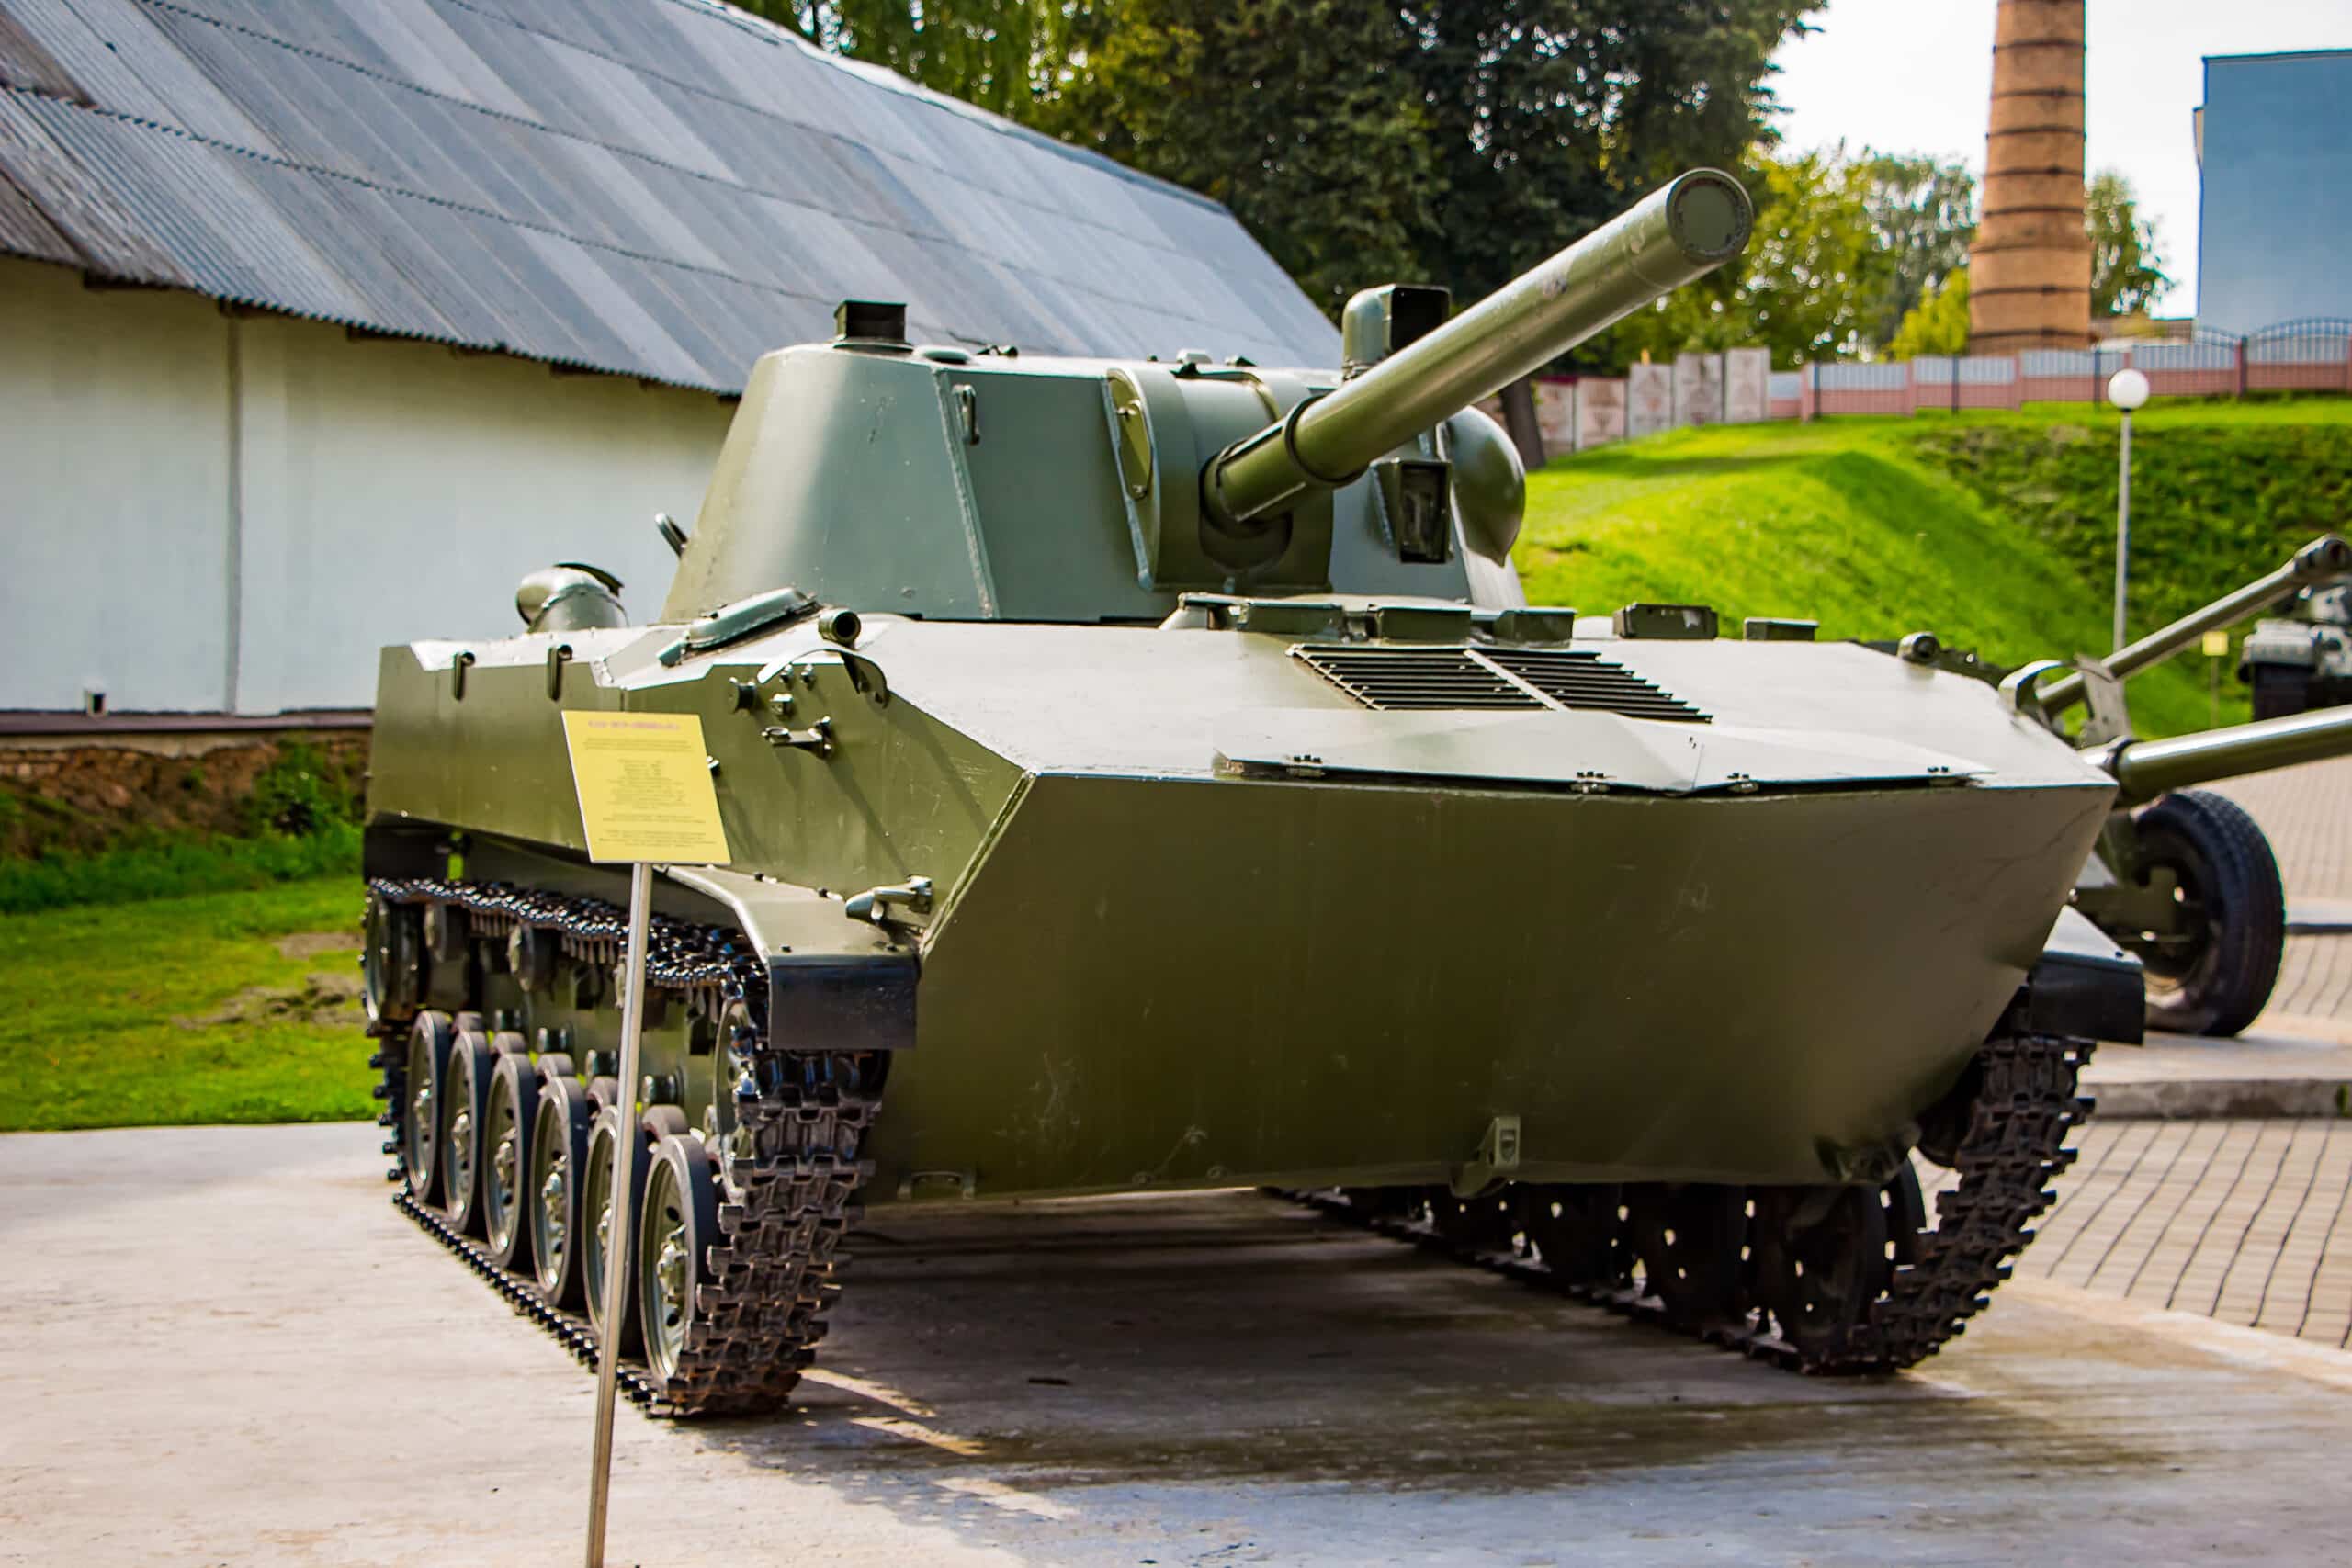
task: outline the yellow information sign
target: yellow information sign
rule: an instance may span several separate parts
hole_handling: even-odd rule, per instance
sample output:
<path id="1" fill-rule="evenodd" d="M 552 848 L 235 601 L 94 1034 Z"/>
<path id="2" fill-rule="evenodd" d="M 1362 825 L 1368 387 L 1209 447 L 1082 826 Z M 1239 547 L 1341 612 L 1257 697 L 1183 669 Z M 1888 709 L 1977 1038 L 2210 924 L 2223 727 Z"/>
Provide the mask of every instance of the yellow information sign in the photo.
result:
<path id="1" fill-rule="evenodd" d="M 2230 649 L 2229 637 L 2225 631 L 2208 631 L 2202 637 L 2202 653 L 2211 658 L 2226 657 Z"/>
<path id="2" fill-rule="evenodd" d="M 699 718 L 693 715 L 574 711 L 563 713 L 571 768 L 592 861 L 724 864 L 731 859 L 709 771 Z"/>

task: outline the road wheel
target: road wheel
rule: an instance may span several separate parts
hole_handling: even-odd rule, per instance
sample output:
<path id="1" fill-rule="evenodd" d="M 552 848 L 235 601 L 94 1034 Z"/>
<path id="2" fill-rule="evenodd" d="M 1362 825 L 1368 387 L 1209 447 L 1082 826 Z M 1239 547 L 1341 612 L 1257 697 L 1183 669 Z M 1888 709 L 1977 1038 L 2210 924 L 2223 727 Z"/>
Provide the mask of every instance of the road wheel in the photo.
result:
<path id="1" fill-rule="evenodd" d="M 2310 704 L 2311 673 L 2301 666 L 2256 664 L 2250 669 L 2252 715 L 2256 720 L 2303 713 Z"/>
<path id="2" fill-rule="evenodd" d="M 481 1178 L 484 1231 L 493 1260 L 503 1269 L 529 1271 L 531 1254 L 531 1231 L 527 1215 L 533 1125 L 542 1088 L 527 1056 L 516 1050 L 497 1054 L 489 1083 L 487 1118 L 482 1142 L 484 1166 Z"/>
<path id="3" fill-rule="evenodd" d="M 487 1038 L 478 1030 L 459 1029 L 452 1043 L 444 1073 L 440 1156 L 444 1167 L 441 1179 L 443 1205 L 454 1227 L 462 1234 L 482 1234 L 482 1173 L 489 1088 L 496 1059 Z"/>
<path id="4" fill-rule="evenodd" d="M 587 1314 L 601 1339 L 605 1328 L 605 1297 L 610 1248 L 617 1243 L 613 1232 L 615 1142 L 623 1125 L 621 1110 L 608 1107 L 596 1112 L 588 1142 L 582 1190 L 585 1197 L 577 1213 L 582 1223 L 579 1249 L 583 1299 Z M 630 1307 L 633 1292 L 623 1292 L 616 1338 L 621 1355 L 636 1355 L 639 1348 L 638 1314 Z M 641 1157 L 634 1161 L 631 1216 L 642 1216 L 641 1195 L 648 1161 Z"/>
<path id="5" fill-rule="evenodd" d="M 644 1186 L 644 1215 L 639 1229 L 635 1290 L 647 1363 L 655 1380 L 669 1384 L 688 1374 L 707 1328 L 700 1300 L 703 1288 L 711 1283 L 707 1249 L 718 1235 L 712 1160 L 698 1135 L 674 1134 L 662 1137 L 653 1150 Z"/>
<path id="6" fill-rule="evenodd" d="M 1459 1199 L 1444 1187 L 1432 1188 L 1428 1197 L 1433 1227 L 1450 1244 L 1468 1251 L 1511 1253 L 1519 1228 L 1516 1199 L 1510 1186 L 1505 1186 L 1473 1199 Z"/>
<path id="7" fill-rule="evenodd" d="M 2285 897 L 2271 847 L 2252 818 L 2233 801 L 2211 792 L 2189 789 L 2165 795 L 2137 817 L 2143 871 L 2161 867 L 2172 872 L 2180 915 L 2180 933 L 2135 944 L 2147 972 L 2147 1024 L 2150 1029 L 2220 1037 L 2235 1036 L 2262 1011 L 2277 981 L 2285 935 Z"/>
<path id="8" fill-rule="evenodd" d="M 1743 1311 L 1743 1276 L 1747 1222 L 1746 1189 L 1724 1184 L 1650 1184 L 1625 1187 L 1626 1235 L 1645 1274 L 1645 1292 L 1658 1298 L 1669 1320 L 1685 1327 L 1733 1320 Z"/>
<path id="9" fill-rule="evenodd" d="M 442 1078 L 454 1036 L 451 1019 L 446 1013 L 428 1011 L 418 1015 L 410 1032 L 400 1119 L 401 1147 L 403 1179 L 409 1197 L 418 1203 L 433 1202 L 439 1177 Z"/>
<path id="10" fill-rule="evenodd" d="M 560 1310 L 578 1310 L 582 1300 L 582 1249 L 576 1245 L 593 1113 L 584 1087 L 572 1076 L 550 1076 L 541 1089 L 534 1122 L 526 1200 L 534 1274 L 542 1300 Z"/>
<path id="11" fill-rule="evenodd" d="M 1881 1189 L 1796 1187 L 1757 1190 L 1755 1237 L 1756 1291 L 1776 1323 L 1781 1337 L 1796 1347 L 1809 1361 L 1834 1358 L 1845 1351 L 1891 1277 L 1889 1198 Z M 1897 1193 L 1898 1206 L 1909 1199 Z"/>
<path id="12" fill-rule="evenodd" d="M 1632 1261 L 1618 1213 L 1622 1203 L 1621 1189 L 1611 1183 L 1589 1185 L 1525 1185 L 1518 1188 L 1520 1231 L 1549 1272 L 1563 1283 L 1605 1287 L 1620 1285 L 1626 1280 Z"/>

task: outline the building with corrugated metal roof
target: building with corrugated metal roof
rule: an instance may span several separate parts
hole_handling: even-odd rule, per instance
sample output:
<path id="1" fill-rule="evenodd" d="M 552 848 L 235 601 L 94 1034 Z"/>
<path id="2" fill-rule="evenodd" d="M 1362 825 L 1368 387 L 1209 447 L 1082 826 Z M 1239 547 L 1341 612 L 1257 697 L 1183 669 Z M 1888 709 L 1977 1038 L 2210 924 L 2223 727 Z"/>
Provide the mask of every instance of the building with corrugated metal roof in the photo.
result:
<path id="1" fill-rule="evenodd" d="M 585 558 L 617 571 L 640 614 L 660 602 L 671 559 L 650 525 L 657 511 L 690 518 L 752 360 L 773 346 L 831 336 L 832 306 L 845 297 L 904 300 L 917 338 L 1052 353 L 1132 355 L 1201 348 L 1272 364 L 1330 363 L 1337 334 L 1223 207 L 874 69 L 821 53 L 788 32 L 708 0 L 0 0 L 0 465 L 7 519 L 0 597 L 0 713 L 85 711 L 251 716 L 365 706 L 381 644 L 509 627 L 514 581 L 552 559 Z"/>

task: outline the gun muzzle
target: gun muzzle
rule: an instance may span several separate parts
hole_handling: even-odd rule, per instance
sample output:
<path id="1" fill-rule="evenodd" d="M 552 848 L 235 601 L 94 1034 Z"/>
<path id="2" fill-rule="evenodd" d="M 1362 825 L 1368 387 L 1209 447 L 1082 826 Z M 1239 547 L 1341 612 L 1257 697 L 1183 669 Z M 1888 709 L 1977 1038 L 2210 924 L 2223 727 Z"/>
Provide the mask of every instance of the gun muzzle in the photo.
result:
<path id="1" fill-rule="evenodd" d="M 1336 390 L 1306 403 L 1211 459 L 1203 476 L 1203 500 L 1212 521 L 1228 527 L 1288 511 L 1302 494 L 1349 484 L 1370 464 L 1418 434 L 1539 367 L 1641 307 L 1714 269 L 1744 250 L 1753 224 L 1752 204 L 1737 180 L 1719 171 L 1702 169 L 1686 173 L 1632 209 Z"/>

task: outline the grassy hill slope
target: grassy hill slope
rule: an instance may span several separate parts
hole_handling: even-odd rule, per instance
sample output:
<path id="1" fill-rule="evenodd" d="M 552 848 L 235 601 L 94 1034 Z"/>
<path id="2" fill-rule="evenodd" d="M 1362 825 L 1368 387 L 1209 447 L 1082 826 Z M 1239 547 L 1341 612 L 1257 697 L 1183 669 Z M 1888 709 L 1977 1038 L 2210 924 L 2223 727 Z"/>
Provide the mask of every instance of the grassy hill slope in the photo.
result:
<path id="1" fill-rule="evenodd" d="M 2115 416 L 2064 406 L 2013 414 L 1832 421 L 1685 430 L 1564 458 L 1530 477 L 1528 523 L 1515 553 L 1532 600 L 1600 613 L 1637 599 L 1712 604 L 1732 626 L 1747 615 L 1815 617 L 1825 638 L 1890 637 L 1922 627 L 2005 664 L 2108 647 L 2114 495 Z M 2163 407 L 2141 414 L 2135 434 L 2133 630 L 2144 631 L 2261 570 L 2352 511 L 2352 402 L 2314 400 Z M 2143 734 L 2177 733 L 2210 723 L 2206 660 L 2193 652 L 2132 682 L 2134 717 Z M 2220 716 L 2225 723 L 2246 717 L 2245 693 L 2224 669 Z"/>

